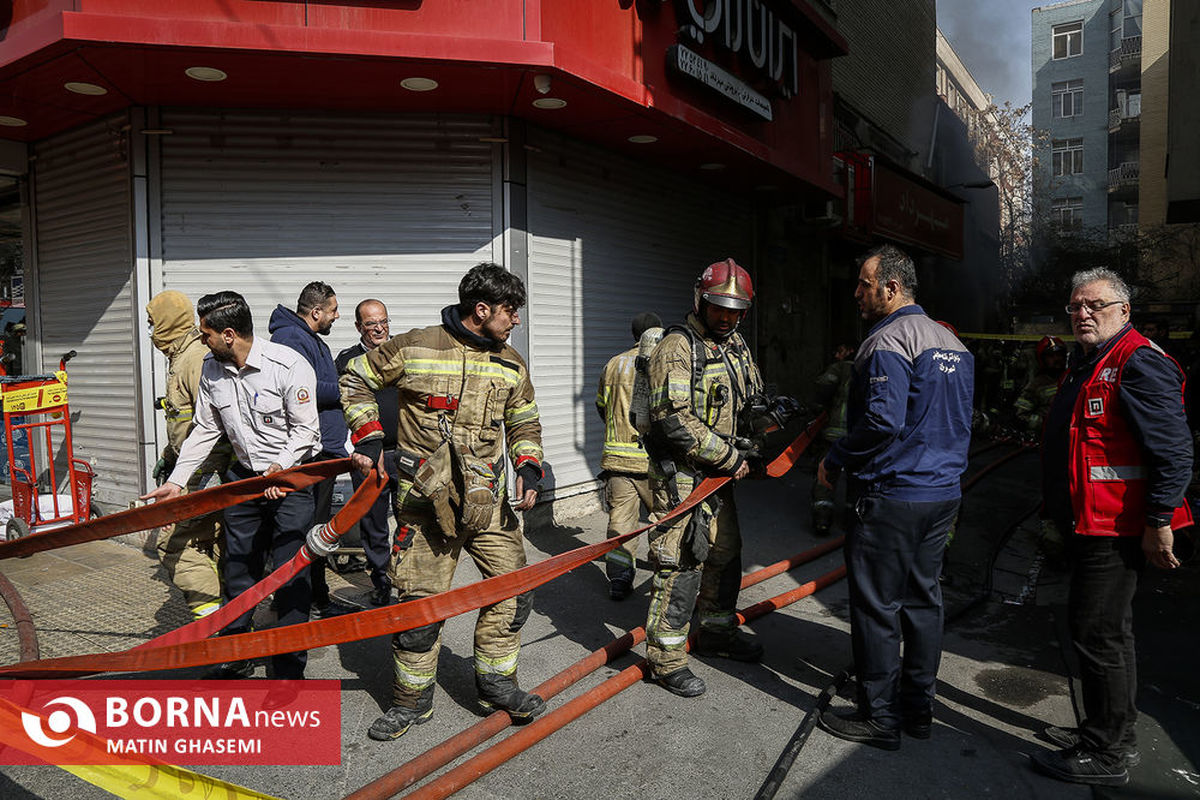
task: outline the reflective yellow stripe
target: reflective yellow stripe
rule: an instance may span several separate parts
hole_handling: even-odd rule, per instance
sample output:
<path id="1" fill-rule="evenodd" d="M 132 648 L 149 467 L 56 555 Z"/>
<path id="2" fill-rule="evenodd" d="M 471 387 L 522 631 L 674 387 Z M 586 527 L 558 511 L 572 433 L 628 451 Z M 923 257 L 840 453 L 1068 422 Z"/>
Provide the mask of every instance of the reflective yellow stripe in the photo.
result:
<path id="1" fill-rule="evenodd" d="M 436 676 L 436 672 L 417 672 L 409 669 L 400 662 L 395 662 L 395 677 L 398 684 L 417 690 L 422 690 L 428 687 L 434 683 Z"/>
<path id="2" fill-rule="evenodd" d="M 505 421 L 507 425 L 514 426 L 539 419 L 539 412 L 536 402 L 531 402 L 524 405 L 506 409 L 505 414 Z"/>
<path id="3" fill-rule="evenodd" d="M 508 383 L 515 386 L 521 377 L 517 370 L 493 362 L 468 360 L 464 364 L 462 360 L 451 361 L 438 359 L 407 359 L 405 363 L 405 371 L 411 375 L 424 375 L 455 376 L 462 375 L 464 371 L 469 375 L 478 375 L 502 378 Z"/>
<path id="4" fill-rule="evenodd" d="M 371 366 L 366 354 L 364 354 L 351 359 L 347 365 L 346 371 L 360 377 L 371 391 L 377 391 L 381 389 L 383 385 L 381 379 Z"/>
<path id="5" fill-rule="evenodd" d="M 373 411 L 376 417 L 378 413 L 377 405 L 373 403 L 359 403 L 348 405 L 344 410 L 344 416 L 348 427 L 353 431 L 370 421 L 363 418 L 369 416 Z"/>
<path id="6" fill-rule="evenodd" d="M 475 659 L 475 669 L 478 674 L 488 674 L 511 675 L 516 671 L 519 650 L 496 659 L 489 659 L 477 651 L 474 655 Z"/>
<path id="7" fill-rule="evenodd" d="M 603 447 L 603 453 L 634 458 L 645 458 L 646 454 L 642 446 L 636 443 L 632 443 L 612 441 L 606 441 Z"/>

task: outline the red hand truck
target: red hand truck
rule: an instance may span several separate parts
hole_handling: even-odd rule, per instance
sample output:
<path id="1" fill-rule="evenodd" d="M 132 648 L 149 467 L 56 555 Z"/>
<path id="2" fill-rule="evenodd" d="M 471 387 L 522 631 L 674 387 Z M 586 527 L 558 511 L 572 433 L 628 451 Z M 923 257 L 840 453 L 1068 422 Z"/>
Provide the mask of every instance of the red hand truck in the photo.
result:
<path id="1" fill-rule="evenodd" d="M 94 472 L 90 464 L 74 457 L 68 402 L 66 363 L 77 354 L 73 349 L 61 357 L 58 370 L 55 374 L 0 376 L 0 394 L 13 499 L 13 515 L 8 522 L 6 534 L 9 539 L 19 538 L 42 526 L 68 522 L 75 523 L 87 520 L 91 513 L 91 497 Z M 53 431 L 61 427 L 70 489 L 70 504 L 60 502 L 55 464 Z M 46 475 L 51 502 L 48 509 L 43 509 L 36 474 L 34 438 L 38 431 L 43 432 L 48 461 Z M 28 469 L 18 466 L 14 458 L 14 433 L 25 430 Z"/>

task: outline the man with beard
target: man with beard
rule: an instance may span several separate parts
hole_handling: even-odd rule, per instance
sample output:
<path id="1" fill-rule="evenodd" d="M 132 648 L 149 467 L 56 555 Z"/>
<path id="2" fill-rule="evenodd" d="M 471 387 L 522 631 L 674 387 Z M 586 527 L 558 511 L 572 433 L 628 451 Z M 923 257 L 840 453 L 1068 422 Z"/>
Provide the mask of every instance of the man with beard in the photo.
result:
<path id="1" fill-rule="evenodd" d="M 312 368 L 296 350 L 254 337 L 251 312 L 242 295 L 225 291 L 201 297 L 197 304 L 201 340 L 213 354 L 204 360 L 196 401 L 193 428 L 182 445 L 174 470 L 163 485 L 143 496 L 145 500 L 165 500 L 178 496 L 190 477 L 224 435 L 229 440 L 237 460 L 226 476 L 231 481 L 272 474 L 309 460 L 321 446 L 314 392 L 316 380 Z M 268 550 L 276 566 L 286 563 L 298 552 L 311 524 L 313 509 L 312 488 L 287 492 L 272 486 L 261 497 L 228 508 L 223 512 L 226 530 L 225 595 L 231 601 L 262 578 Z M 311 592 L 307 569 L 275 591 L 280 626 L 307 622 Z M 278 679 L 303 679 L 306 651 L 272 656 L 273 676 Z M 212 677 L 247 678 L 253 670 L 250 662 L 233 662 L 217 666 Z M 225 629 L 225 633 L 249 632 L 253 611 L 249 611 Z"/>
<path id="2" fill-rule="evenodd" d="M 847 412 L 847 434 L 836 442 L 818 468 L 818 479 L 829 487 L 840 469 L 848 472 L 847 493 L 855 504 L 857 518 L 846 536 L 845 553 L 850 599 L 851 634 L 857 680 L 857 710 L 848 716 L 827 711 L 817 720 L 820 727 L 836 737 L 889 750 L 900 748 L 900 729 L 917 739 L 931 736 L 934 691 L 941 653 L 943 608 L 939 577 L 948 536 L 961 502 L 960 477 L 966 466 L 972 414 L 973 356 L 949 329 L 927 316 L 915 300 L 917 282 L 914 262 L 897 247 L 885 243 L 862 258 L 855 296 L 862 318 L 872 326 L 855 356 Z"/>
<path id="3" fill-rule="evenodd" d="M 736 329 L 753 302 L 753 288 L 749 274 L 731 258 L 708 266 L 695 283 L 693 308 L 684 325 L 670 327 L 655 350 L 649 364 L 651 430 L 646 441 L 655 514 L 661 519 L 683 500 L 706 476 L 727 476 L 740 480 L 750 472 L 746 450 L 739 447 L 738 422 L 751 396 L 760 393 L 763 383 L 749 349 Z M 647 657 L 652 666 L 654 679 L 675 695 L 695 697 L 707 690 L 704 681 L 690 670 L 685 646 L 698 600 L 700 631 L 695 649 L 698 654 L 754 662 L 762 657 L 762 646 L 738 630 L 735 608 L 741 579 L 741 540 L 732 484 L 727 484 L 688 514 L 649 532 L 649 553 L 654 575 L 647 625 Z"/>
<path id="4" fill-rule="evenodd" d="M 512 572 L 527 564 L 522 533 L 515 511 L 533 508 L 542 476 L 541 424 L 528 369 L 519 353 L 507 343 L 527 297 L 522 281 L 499 265 L 484 262 L 470 269 L 458 285 L 459 302 L 442 309 L 442 324 L 404 333 L 350 360 L 341 379 L 342 401 L 354 446 L 353 463 L 364 475 L 378 459 L 385 441 L 376 393 L 386 388 L 398 393 L 399 409 L 395 456 L 399 475 L 396 510 L 403 557 L 393 557 L 391 577 L 402 602 L 449 590 L 461 552 L 467 551 L 485 578 Z M 516 723 L 527 722 L 546 708 L 543 698 L 519 689 L 516 678 L 521 629 L 532 610 L 532 592 L 482 608 L 476 620 L 473 659 L 480 709 L 506 711 Z M 436 623 L 397 633 L 393 638 L 394 674 L 392 706 L 369 727 L 368 736 L 378 741 L 394 740 L 432 716 L 442 625 Z M 508 457 L 516 471 L 514 505 L 505 502 L 505 441 Z"/>
<path id="5" fill-rule="evenodd" d="M 315 403 L 318 411 L 322 447 L 316 461 L 344 458 L 347 454 L 345 444 L 348 434 L 341 408 L 338 384 L 338 373 L 329 348 L 321 338 L 329 336 L 333 323 L 340 317 L 336 295 L 332 287 L 322 281 L 313 281 L 306 285 L 299 295 L 295 313 L 279 304 L 268 321 L 272 342 L 288 346 L 300 353 L 313 369 L 316 377 Z M 314 558 L 311 566 L 312 610 L 316 617 L 336 616 L 351 610 L 331 600 L 326 577 L 327 558 Z M 314 509 L 313 524 L 327 523 L 332 518 L 332 500 L 336 478 L 332 476 L 313 486 Z"/>

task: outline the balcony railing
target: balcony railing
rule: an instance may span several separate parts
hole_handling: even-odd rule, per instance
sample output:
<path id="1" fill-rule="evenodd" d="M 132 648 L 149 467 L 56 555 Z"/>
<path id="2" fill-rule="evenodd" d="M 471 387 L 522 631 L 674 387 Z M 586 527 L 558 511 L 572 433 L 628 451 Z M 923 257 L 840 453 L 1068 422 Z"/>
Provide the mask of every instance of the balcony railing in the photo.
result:
<path id="1" fill-rule="evenodd" d="M 1118 71 L 1123 68 L 1140 62 L 1142 47 L 1142 36 L 1122 38 L 1120 46 L 1110 52 L 1110 73 Z"/>
<path id="2" fill-rule="evenodd" d="M 1140 114 L 1131 114 L 1123 112 L 1120 108 L 1115 109 L 1111 109 L 1109 113 L 1108 124 L 1109 133 L 1117 133 L 1124 126 L 1137 125 L 1140 121 Z"/>
<path id="3" fill-rule="evenodd" d="M 1116 168 L 1109 170 L 1108 179 L 1108 192 L 1113 192 L 1131 187 L 1136 188 L 1140 177 L 1140 162 L 1124 162 Z"/>

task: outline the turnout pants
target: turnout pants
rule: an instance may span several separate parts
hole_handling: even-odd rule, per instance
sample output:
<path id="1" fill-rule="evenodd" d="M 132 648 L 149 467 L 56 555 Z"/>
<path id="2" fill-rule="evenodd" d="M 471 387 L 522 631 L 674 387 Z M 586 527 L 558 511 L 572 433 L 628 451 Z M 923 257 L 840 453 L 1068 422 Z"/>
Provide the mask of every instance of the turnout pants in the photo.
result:
<path id="1" fill-rule="evenodd" d="M 694 608 L 699 609 L 701 627 L 720 633 L 732 633 L 736 628 L 736 606 L 741 580 L 741 539 L 732 486 L 726 485 L 707 499 L 692 513 L 649 532 L 649 555 L 654 574 L 647 624 L 647 657 L 656 675 L 665 675 L 687 666 L 688 657 L 685 649 Z M 669 512 L 670 502 L 666 486 L 655 480 L 653 486 L 655 512 L 661 517 Z M 686 497 L 694 486 L 694 477 L 678 473 L 677 477 L 679 497 Z"/>
<path id="2" fill-rule="evenodd" d="M 402 602 L 440 593 L 450 588 L 458 561 L 463 550 L 470 556 L 485 579 L 514 571 L 526 565 L 523 536 L 516 515 L 503 499 L 494 511 L 491 523 L 485 530 L 446 537 L 432 515 L 405 513 L 400 521 L 411 536 L 411 545 L 392 559 L 392 579 Z M 477 674 L 515 675 L 520 644 L 520 631 L 532 609 L 532 591 L 479 609 L 474 636 L 474 665 Z M 422 692 L 435 685 L 442 624 L 437 623 L 395 634 L 393 638 L 394 673 L 393 704 L 415 708 Z"/>
<path id="3" fill-rule="evenodd" d="M 230 601 L 264 578 L 264 567 L 268 551 L 276 568 L 288 562 L 299 550 L 313 521 L 313 495 L 310 487 L 293 491 L 278 500 L 259 498 L 224 509 L 226 532 L 225 593 Z M 308 621 L 311 596 L 310 572 L 304 569 L 275 592 L 280 627 Z M 301 679 L 308 653 L 301 651 L 272 656 L 273 677 L 280 679 Z M 253 611 L 249 611 L 225 629 L 228 634 L 250 631 Z M 243 479 L 254 474 L 236 467 L 229 473 L 229 480 Z"/>
<path id="4" fill-rule="evenodd" d="M 218 511 L 203 516 L 180 521 L 160 530 L 156 546 L 160 560 L 171 580 L 183 593 L 185 601 L 195 618 L 202 617 L 216 610 L 221 603 L 221 582 L 218 570 L 218 560 L 221 554 L 222 513 Z M 220 479 L 220 475 L 227 467 L 227 460 L 223 458 L 224 463 L 216 467 L 206 464 L 193 473 L 185 488 L 185 493 L 195 492 L 214 486 Z"/>
<path id="5" fill-rule="evenodd" d="M 1080 726 L 1080 737 L 1086 747 L 1111 764 L 1118 763 L 1125 752 L 1135 747 L 1137 677 L 1132 604 L 1139 576 L 1145 567 L 1140 536 L 1115 537 L 1074 535 L 1069 540 L 1069 551 L 1073 567 L 1068 598 L 1068 623 L 1073 646 L 1079 661 L 1081 690 L 1085 717 Z"/>
<path id="6" fill-rule="evenodd" d="M 606 538 L 611 539 L 638 529 L 643 505 L 650 512 L 654 507 L 648 476 L 644 475 L 609 472 L 605 488 L 609 514 Z M 637 538 L 605 554 L 607 577 L 611 580 L 623 580 L 632 583 L 635 577 Z"/>
<path id="7" fill-rule="evenodd" d="M 884 728 L 898 728 L 904 718 L 920 718 L 931 713 L 941 655 L 943 608 L 939 576 L 948 535 L 961 501 L 910 502 L 863 494 L 856 502 L 857 520 L 846 537 L 845 552 L 850 598 L 851 637 L 858 683 L 858 709 Z M 901 639 L 905 650 L 901 659 Z"/>

